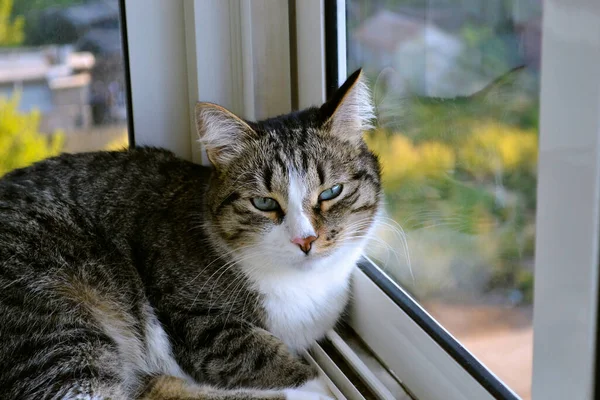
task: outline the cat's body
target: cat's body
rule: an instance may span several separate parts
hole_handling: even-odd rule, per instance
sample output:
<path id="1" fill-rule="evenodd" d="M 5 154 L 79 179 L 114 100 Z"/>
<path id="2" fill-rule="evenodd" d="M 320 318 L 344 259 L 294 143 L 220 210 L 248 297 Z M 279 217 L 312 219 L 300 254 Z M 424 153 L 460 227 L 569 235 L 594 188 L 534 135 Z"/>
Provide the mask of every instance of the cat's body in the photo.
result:
<path id="1" fill-rule="evenodd" d="M 123 379 L 133 391 L 138 375 L 150 374 L 185 375 L 173 357 L 170 342 L 156 316 L 166 325 L 169 337 L 182 335 L 177 326 L 185 322 L 174 317 L 175 313 L 222 317 L 222 323 L 243 319 L 263 329 L 283 332 L 290 347 L 302 348 L 332 326 L 345 302 L 346 286 L 331 285 L 337 291 L 330 296 L 318 281 L 298 285 L 294 289 L 305 291 L 308 302 L 287 288 L 303 278 L 301 272 L 292 279 L 284 277 L 267 302 L 282 324 L 270 323 L 264 312 L 253 307 L 260 295 L 235 269 L 219 269 L 229 258 L 220 259 L 211 248 L 201 223 L 193 217 L 202 213 L 204 195 L 211 171 L 207 168 L 179 160 L 169 153 L 158 150 L 143 149 L 116 153 L 97 153 L 61 156 L 7 176 L 0 184 L 1 214 L 0 236 L 3 243 L 22 243 L 18 250 L 0 246 L 2 297 L 0 304 L 3 325 L 1 337 L 24 347 L 2 346 L 0 359 L 5 367 L 0 389 L 15 385 L 33 386 L 20 371 L 38 367 L 32 359 L 36 354 L 44 364 L 48 361 L 44 355 L 55 341 L 67 347 L 78 345 L 78 336 L 61 326 L 81 325 L 94 333 L 94 340 L 116 344 L 125 375 Z M 81 186 L 83 181 L 94 185 L 94 196 L 68 189 Z M 60 367 L 70 367 L 57 348 L 55 357 L 58 380 Z M 17 343 L 33 334 L 41 335 L 39 343 Z M 37 311 L 41 314 L 33 326 L 26 314 Z M 313 318 L 331 307 L 335 317 Z M 15 351 L 32 357 L 21 362 L 13 357 Z M 11 304 L 23 301 L 24 310 L 9 309 Z M 190 369 L 194 360 L 181 361 L 183 369 Z M 115 304 L 113 310 L 103 309 L 111 303 Z M 320 283 L 331 283 L 330 276 Z M 313 288 L 319 295 L 310 295 Z"/>
<path id="2" fill-rule="evenodd" d="M 317 376 L 296 354 L 333 327 L 348 301 L 351 272 L 358 258 L 378 207 L 380 192 L 378 163 L 359 137 L 363 127 L 358 102 L 362 84 L 357 73 L 331 105 L 259 123 L 245 123 L 212 104 L 198 106 L 199 132 L 216 169 L 195 165 L 157 148 L 60 156 L 8 174 L 0 183 L 0 399 L 98 398 L 123 399 L 139 396 L 156 399 L 310 398 L 295 389 Z M 340 136 L 342 127 L 348 130 L 349 139 Z"/>

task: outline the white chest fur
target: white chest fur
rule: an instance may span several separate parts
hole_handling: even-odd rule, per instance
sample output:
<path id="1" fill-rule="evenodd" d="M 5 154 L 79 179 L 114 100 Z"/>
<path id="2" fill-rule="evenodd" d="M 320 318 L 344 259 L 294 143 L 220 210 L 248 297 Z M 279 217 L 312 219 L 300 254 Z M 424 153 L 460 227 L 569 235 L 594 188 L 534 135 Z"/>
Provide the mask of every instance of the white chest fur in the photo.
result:
<path id="1" fill-rule="evenodd" d="M 263 306 L 267 315 L 267 327 L 269 331 L 279 338 L 293 351 L 299 351 L 308 347 L 313 341 L 323 337 L 326 332 L 331 329 L 339 318 L 348 300 L 350 276 L 359 255 L 351 251 L 347 256 L 342 258 L 325 260 L 317 266 L 308 271 L 286 269 L 282 272 L 251 277 L 259 291 L 263 294 Z"/>
<path id="2" fill-rule="evenodd" d="M 297 279 L 288 281 L 282 279 L 277 286 L 265 293 L 263 305 L 268 316 L 267 321 L 269 331 L 281 339 L 291 350 L 298 351 L 306 348 L 315 340 L 323 336 L 327 330 L 332 328 L 343 310 L 348 298 L 348 283 L 333 285 L 325 280 L 309 279 L 301 280 Z"/>

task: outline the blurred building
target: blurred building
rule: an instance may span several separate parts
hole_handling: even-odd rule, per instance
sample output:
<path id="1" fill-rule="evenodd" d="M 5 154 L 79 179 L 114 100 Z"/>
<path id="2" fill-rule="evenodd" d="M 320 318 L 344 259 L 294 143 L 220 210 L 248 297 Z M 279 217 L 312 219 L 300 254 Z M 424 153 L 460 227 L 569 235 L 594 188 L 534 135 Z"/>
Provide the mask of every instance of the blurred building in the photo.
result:
<path id="1" fill-rule="evenodd" d="M 436 26 L 426 21 L 412 16 L 395 13 L 386 10 L 382 10 L 364 21 L 354 32 L 354 40 L 350 42 L 354 47 L 350 50 L 353 54 L 354 59 L 374 70 L 380 71 L 390 66 L 395 72 L 391 77 L 395 82 L 387 82 L 400 90 L 408 90 L 412 93 L 433 96 L 449 96 L 456 95 L 454 85 L 445 78 L 448 73 L 457 67 L 457 59 L 463 50 L 463 44 L 459 38 L 440 29 Z"/>
<path id="2" fill-rule="evenodd" d="M 26 48 L 0 50 L 0 95 L 8 95 L 14 90 L 21 91 L 21 107 L 24 112 L 34 108 L 42 112 L 42 130 L 51 131 L 59 127 L 65 131 L 85 130 L 91 126 L 117 123 L 122 124 L 127 118 L 126 91 L 120 23 L 119 6 L 117 0 L 88 0 L 82 3 L 66 7 L 50 7 L 40 11 L 32 10 L 27 16 Z"/>
<path id="3" fill-rule="evenodd" d="M 535 74 L 539 73 L 541 24 L 541 0 L 527 0 L 510 6 L 502 0 L 491 0 L 485 3 L 478 0 L 461 0 L 461 8 L 450 1 L 441 1 L 428 7 L 389 6 L 387 2 L 376 0 L 367 7 L 361 2 L 349 7 L 348 12 L 354 20 L 362 22 L 348 29 L 351 37 L 348 48 L 351 69 L 366 66 L 374 73 L 385 70 L 387 82 L 398 90 L 426 96 L 451 97 L 473 93 L 504 73 L 517 66 L 526 65 L 529 71 Z"/>
<path id="4" fill-rule="evenodd" d="M 91 109 L 89 104 L 91 81 L 91 72 L 95 64 L 95 56 L 88 52 L 74 52 L 72 46 L 47 46 L 34 49 L 25 48 L 9 49 L 0 51 L 0 96 L 10 97 L 16 92 L 20 97 L 20 109 L 25 112 L 33 110 L 39 110 L 41 114 L 41 131 L 50 133 L 57 129 L 69 132 L 89 127 L 92 123 Z"/>

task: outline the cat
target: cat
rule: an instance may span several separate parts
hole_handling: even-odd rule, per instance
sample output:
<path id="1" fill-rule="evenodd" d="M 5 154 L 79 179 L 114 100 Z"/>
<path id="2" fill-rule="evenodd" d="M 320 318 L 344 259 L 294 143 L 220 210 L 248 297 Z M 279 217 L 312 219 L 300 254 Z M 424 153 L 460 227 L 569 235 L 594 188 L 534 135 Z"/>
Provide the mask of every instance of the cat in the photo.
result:
<path id="1" fill-rule="evenodd" d="M 369 92 L 360 71 L 354 72 L 325 105 L 257 122 L 246 121 L 215 104 L 197 103 L 196 122 L 199 138 L 212 164 L 210 168 L 179 159 L 165 149 L 145 148 L 58 156 L 9 173 L 0 180 L 0 399 L 312 399 L 327 398 L 316 373 L 299 354 L 335 325 L 348 303 L 351 274 L 372 230 L 382 199 L 379 162 L 361 138 L 374 117 Z"/>

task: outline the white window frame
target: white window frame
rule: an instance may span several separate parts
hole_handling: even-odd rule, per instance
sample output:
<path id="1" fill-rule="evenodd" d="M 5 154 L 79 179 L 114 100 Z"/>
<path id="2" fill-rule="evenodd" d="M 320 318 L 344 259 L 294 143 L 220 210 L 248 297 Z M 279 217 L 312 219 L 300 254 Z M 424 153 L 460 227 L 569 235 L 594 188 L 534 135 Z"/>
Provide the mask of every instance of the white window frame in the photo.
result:
<path id="1" fill-rule="evenodd" d="M 133 119 L 136 145 L 160 146 L 169 149 L 183 158 L 206 163 L 198 146 L 193 117 L 194 104 L 199 100 L 217 103 L 245 118 L 253 120 L 291 112 L 291 80 L 289 10 L 287 0 L 123 0 L 125 5 Z"/>
<path id="2" fill-rule="evenodd" d="M 594 384 L 598 296 L 598 255 L 600 208 L 600 83 L 597 67 L 600 63 L 600 3 L 587 0 L 556 1 L 544 1 L 541 111 L 534 307 L 534 344 L 533 399 L 594 399 Z M 166 147 L 185 159 L 204 162 L 198 145 L 193 120 L 193 108 L 197 100 L 216 102 L 251 120 L 290 112 L 293 95 L 300 109 L 325 101 L 326 73 L 324 0 L 123 0 L 125 5 L 131 82 L 131 99 L 136 144 Z M 427 313 L 415 303 L 412 309 L 402 309 L 390 295 L 389 290 L 405 294 L 390 281 L 382 286 L 360 268 L 355 275 L 351 323 L 357 333 L 419 399 L 490 399 L 494 396 L 414 319 L 416 314 L 427 319 Z M 342 80 L 346 73 L 341 66 L 337 73 Z M 440 334 L 446 338 L 451 336 L 438 326 Z M 327 0 L 337 2 L 339 9 L 346 3 L 342 0 Z M 345 61 L 344 47 L 337 54 Z"/>

